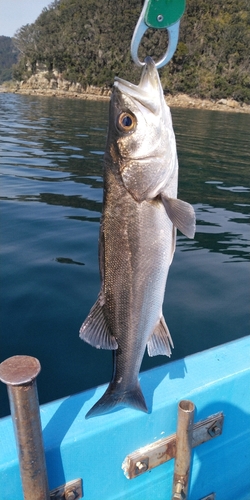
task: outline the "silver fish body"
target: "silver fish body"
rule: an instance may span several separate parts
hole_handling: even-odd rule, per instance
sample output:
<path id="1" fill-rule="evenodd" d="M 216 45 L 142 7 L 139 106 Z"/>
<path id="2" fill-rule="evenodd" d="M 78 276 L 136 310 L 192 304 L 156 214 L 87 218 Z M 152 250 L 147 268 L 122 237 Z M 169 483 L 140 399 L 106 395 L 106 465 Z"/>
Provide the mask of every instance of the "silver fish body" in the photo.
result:
<path id="1" fill-rule="evenodd" d="M 116 78 L 111 99 L 110 109 L 109 130 L 105 155 L 103 212 L 100 230 L 99 253 L 101 280 L 101 289 L 97 300 L 80 330 L 80 338 L 98 348 L 113 349 L 114 355 L 113 377 L 105 393 L 88 413 L 87 417 L 109 412 L 117 405 L 131 406 L 147 412 L 147 407 L 138 382 L 138 375 L 146 346 L 150 357 L 159 354 L 171 355 L 172 339 L 162 314 L 162 307 L 168 271 L 174 255 L 177 227 L 189 237 L 194 237 L 195 219 L 193 208 L 188 204 L 177 199 L 178 165 L 175 140 L 170 112 L 165 102 L 157 70 L 151 58 L 147 58 L 139 86 Z"/>

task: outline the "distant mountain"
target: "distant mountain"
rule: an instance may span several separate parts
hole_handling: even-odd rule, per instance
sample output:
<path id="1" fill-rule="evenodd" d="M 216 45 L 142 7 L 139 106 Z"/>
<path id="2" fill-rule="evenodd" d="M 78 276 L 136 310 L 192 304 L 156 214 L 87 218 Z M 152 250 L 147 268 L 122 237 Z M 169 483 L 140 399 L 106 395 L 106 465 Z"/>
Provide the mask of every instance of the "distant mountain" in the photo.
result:
<path id="1" fill-rule="evenodd" d="M 138 82 L 140 71 L 130 59 L 130 42 L 142 5 L 142 0 L 56 0 L 44 9 L 34 24 L 24 26 L 15 34 L 15 45 L 23 55 L 14 72 L 16 80 L 26 79 L 42 65 L 48 72 L 47 78 L 52 78 L 54 70 L 64 78 L 84 85 L 111 86 L 115 75 Z M 160 71 L 163 87 L 172 94 L 182 92 L 194 96 L 214 99 L 231 97 L 239 101 L 250 103 L 250 0 L 187 0 L 187 8 L 182 20 L 178 48 L 171 62 Z M 154 31 L 148 30 L 143 40 L 139 54 L 141 59 L 150 54 L 156 58 L 166 52 L 167 42 L 166 31 Z"/>
<path id="2" fill-rule="evenodd" d="M 4 36 L 0 36 L 0 84 L 4 82 L 12 79 L 12 68 L 13 64 L 17 63 L 19 51 L 13 43 L 12 38 Z"/>

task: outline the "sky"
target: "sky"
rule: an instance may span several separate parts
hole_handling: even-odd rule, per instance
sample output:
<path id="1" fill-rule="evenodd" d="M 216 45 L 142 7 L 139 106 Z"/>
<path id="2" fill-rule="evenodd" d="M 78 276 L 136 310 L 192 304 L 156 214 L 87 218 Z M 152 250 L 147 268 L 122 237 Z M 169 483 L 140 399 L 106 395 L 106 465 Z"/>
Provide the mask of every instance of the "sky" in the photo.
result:
<path id="1" fill-rule="evenodd" d="M 24 25 L 33 23 L 37 18 L 41 12 L 43 8 L 47 6 L 52 3 L 52 0 L 0 0 L 0 36 L 2 35 L 12 37 L 18 28 Z"/>

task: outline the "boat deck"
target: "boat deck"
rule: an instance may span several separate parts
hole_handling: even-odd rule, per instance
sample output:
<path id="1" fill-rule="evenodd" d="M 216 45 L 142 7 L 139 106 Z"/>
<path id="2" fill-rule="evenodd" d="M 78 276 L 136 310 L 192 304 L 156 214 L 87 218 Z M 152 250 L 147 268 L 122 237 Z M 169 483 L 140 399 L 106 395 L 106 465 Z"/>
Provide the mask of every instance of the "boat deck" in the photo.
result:
<path id="1" fill-rule="evenodd" d="M 122 469 L 122 464 L 126 456 L 139 448 L 176 432 L 178 402 L 183 399 L 191 400 L 196 406 L 195 422 L 204 419 L 218 412 L 224 412 L 224 422 L 222 435 L 193 449 L 189 500 L 200 500 L 212 493 L 216 493 L 216 500 L 250 500 L 250 399 L 249 395 L 250 379 L 250 335 L 236 341 L 199 353 L 140 374 L 140 383 L 151 413 L 147 414 L 127 408 L 121 409 L 110 414 L 85 420 L 86 413 L 102 394 L 107 386 L 103 386 L 44 405 L 40 407 L 47 466 L 50 490 L 74 479 L 82 478 L 84 495 L 84 500 L 153 500 L 171 500 L 174 461 L 172 460 L 131 480 L 126 478 Z M 0 458 L 1 500 L 23 500 L 13 426 L 11 418 L 7 417 L 0 420 L 0 437 L 1 443 Z"/>

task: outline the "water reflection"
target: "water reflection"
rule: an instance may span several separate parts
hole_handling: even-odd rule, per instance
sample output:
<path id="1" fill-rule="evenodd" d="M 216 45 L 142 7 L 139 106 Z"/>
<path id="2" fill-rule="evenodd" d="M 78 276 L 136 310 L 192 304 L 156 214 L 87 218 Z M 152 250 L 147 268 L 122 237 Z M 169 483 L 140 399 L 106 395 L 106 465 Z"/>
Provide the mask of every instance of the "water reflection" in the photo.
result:
<path id="1" fill-rule="evenodd" d="M 245 260 L 248 261 L 250 257 L 249 226 L 250 219 L 249 215 L 239 214 L 237 218 L 235 216 L 235 212 L 230 211 L 223 208 L 217 208 L 204 205 L 196 207 L 197 220 L 197 227 L 195 240 L 195 244 L 192 249 L 205 248 L 212 252 L 219 252 L 228 255 L 235 261 L 240 262 Z M 231 262 L 231 258 L 224 261 L 227 262 Z"/>
<path id="2" fill-rule="evenodd" d="M 69 264 L 82 265 L 80 266 L 85 265 L 84 263 L 75 261 L 69 258 L 65 257 L 58 257 L 54 260 L 56 260 L 56 262 L 63 264 Z"/>
<path id="3" fill-rule="evenodd" d="M 0 124 L 3 153 L 1 161 L 1 172 L 3 183 L 1 200 L 44 204 L 78 209 L 80 213 L 66 216 L 79 221 L 99 222 L 102 205 L 102 170 L 108 120 L 108 104 L 104 102 L 75 101 L 12 95 L 0 95 L 0 102 L 3 114 Z M 223 253 L 238 261 L 249 259 L 249 236 L 247 232 L 249 221 L 249 164 L 250 136 L 244 131 L 249 130 L 250 119 L 248 115 L 224 113 L 211 111 L 173 109 L 173 120 L 176 133 L 180 167 L 179 184 L 179 197 L 188 201 L 195 206 L 197 221 L 197 230 L 194 244 L 179 236 L 178 247 L 182 252 L 205 248 L 212 252 Z"/>

